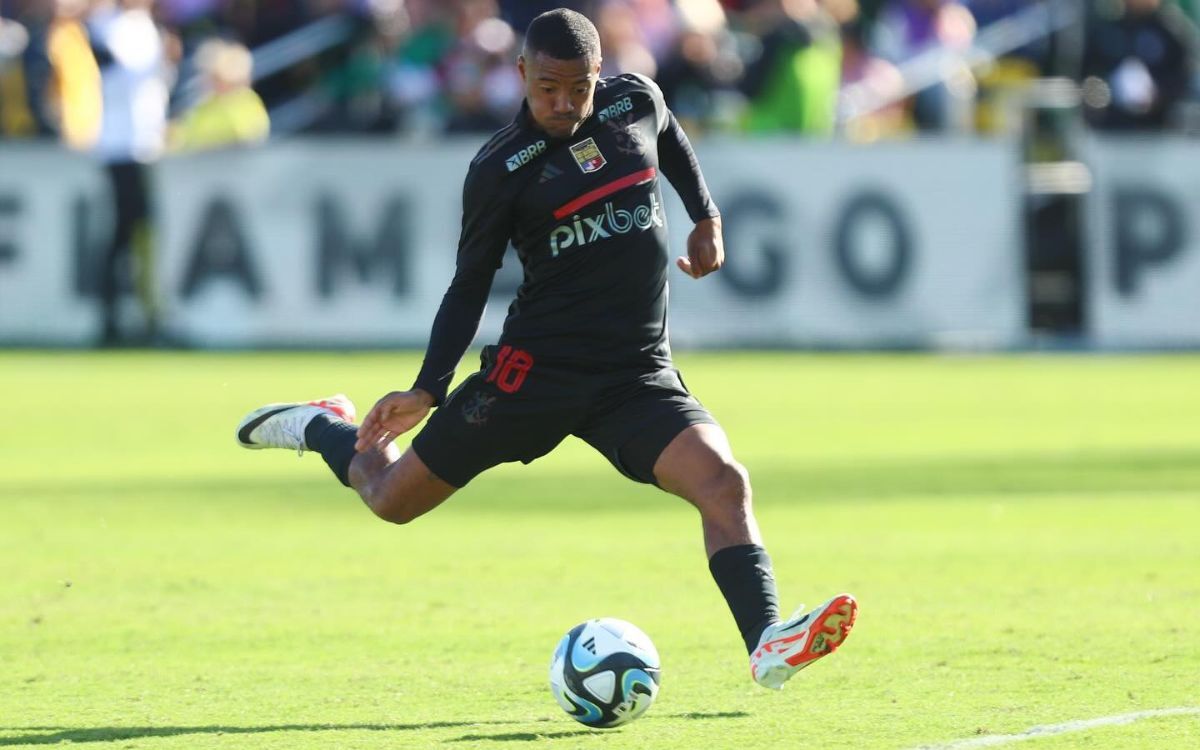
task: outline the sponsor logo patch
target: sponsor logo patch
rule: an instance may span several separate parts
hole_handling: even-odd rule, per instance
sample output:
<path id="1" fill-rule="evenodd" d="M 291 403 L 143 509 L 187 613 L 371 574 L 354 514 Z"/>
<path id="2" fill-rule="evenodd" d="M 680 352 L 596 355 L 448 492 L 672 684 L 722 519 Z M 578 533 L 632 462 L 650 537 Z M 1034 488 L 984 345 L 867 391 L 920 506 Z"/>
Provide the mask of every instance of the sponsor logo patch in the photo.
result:
<path id="1" fill-rule="evenodd" d="M 604 122 L 617 116 L 625 114 L 633 110 L 633 105 L 630 97 L 627 96 L 622 99 L 606 107 L 598 112 L 597 116 L 600 122 Z"/>
<path id="2" fill-rule="evenodd" d="M 649 203 L 635 206 L 632 210 L 615 209 L 611 201 L 605 204 L 603 211 L 593 216 L 584 217 L 577 214 L 572 217 L 571 221 L 555 227 L 549 234 L 549 245 L 552 257 L 557 257 L 562 250 L 573 247 L 579 247 L 618 235 L 628 234 L 635 231 L 639 232 L 664 225 L 659 204 L 653 192 L 649 196 Z"/>
<path id="3" fill-rule="evenodd" d="M 607 162 L 593 138 L 590 137 L 569 147 L 576 162 L 584 173 L 592 173 L 601 169 Z"/>
<path id="4" fill-rule="evenodd" d="M 545 151 L 547 145 L 545 140 L 540 140 L 531 144 L 510 156 L 506 160 L 506 167 L 509 172 L 513 172 L 520 168 Z"/>

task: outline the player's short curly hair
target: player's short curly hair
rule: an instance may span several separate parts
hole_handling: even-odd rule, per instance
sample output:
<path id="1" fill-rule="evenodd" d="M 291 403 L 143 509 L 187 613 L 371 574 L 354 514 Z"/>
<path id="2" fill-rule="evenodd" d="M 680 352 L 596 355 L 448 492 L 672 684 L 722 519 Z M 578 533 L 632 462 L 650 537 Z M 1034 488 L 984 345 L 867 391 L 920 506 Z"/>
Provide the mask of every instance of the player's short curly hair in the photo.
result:
<path id="1" fill-rule="evenodd" d="M 590 65 L 601 60 L 601 48 L 597 29 L 587 17 L 577 12 L 564 8 L 558 8 L 539 15 L 529 24 L 524 41 L 524 54 L 527 59 L 539 52 L 558 60 L 571 60 L 585 58 Z"/>

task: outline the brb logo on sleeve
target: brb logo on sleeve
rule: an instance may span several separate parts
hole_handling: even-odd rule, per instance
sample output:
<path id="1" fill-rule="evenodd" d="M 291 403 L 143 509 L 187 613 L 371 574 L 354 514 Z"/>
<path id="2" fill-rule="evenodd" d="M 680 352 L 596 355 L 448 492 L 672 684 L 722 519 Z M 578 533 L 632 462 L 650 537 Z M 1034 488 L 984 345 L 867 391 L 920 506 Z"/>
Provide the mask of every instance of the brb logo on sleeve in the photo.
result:
<path id="1" fill-rule="evenodd" d="M 545 150 L 547 145 L 545 140 L 539 140 L 515 153 L 506 159 L 506 167 L 508 172 L 513 172 L 530 162 L 535 157 L 539 155 Z"/>
<path id="2" fill-rule="evenodd" d="M 635 231 L 644 231 L 653 227 L 660 227 L 664 225 L 656 195 L 652 192 L 649 196 L 649 203 L 635 206 L 632 210 L 614 209 L 612 202 L 607 202 L 602 212 L 594 216 L 582 217 L 577 214 L 573 216 L 570 223 L 557 226 L 549 233 L 549 244 L 552 256 L 557 258 L 561 250 L 573 247 L 579 247 L 617 235 L 623 235 Z"/>
<path id="3" fill-rule="evenodd" d="M 597 113 L 598 120 L 603 123 L 619 115 L 625 114 L 633 110 L 633 105 L 630 97 L 627 96 L 622 99 L 604 108 Z"/>

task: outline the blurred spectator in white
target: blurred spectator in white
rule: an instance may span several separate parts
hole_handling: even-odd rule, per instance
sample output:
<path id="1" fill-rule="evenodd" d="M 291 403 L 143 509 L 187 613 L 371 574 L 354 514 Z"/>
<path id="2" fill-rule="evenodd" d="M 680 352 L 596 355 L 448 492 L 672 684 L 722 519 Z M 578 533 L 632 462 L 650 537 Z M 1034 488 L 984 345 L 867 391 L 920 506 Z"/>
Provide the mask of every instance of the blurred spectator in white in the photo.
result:
<path id="1" fill-rule="evenodd" d="M 349 50 L 343 63 L 322 70 L 318 94 L 320 102 L 329 106 L 315 127 L 318 131 L 372 133 L 393 131 L 397 124 L 397 105 L 389 90 L 388 79 L 396 63 L 403 40 L 410 31 L 411 20 L 405 4 L 397 0 L 371 0 L 368 7 L 367 24 L 360 38 Z"/>
<path id="2" fill-rule="evenodd" d="M 1094 127 L 1117 130 L 1159 129 L 1168 126 L 1174 107 L 1190 94 L 1194 74 L 1196 30 L 1179 7 L 1156 0 L 1118 0 L 1095 8 L 1089 18 L 1083 62 L 1083 97 L 1087 119 Z"/>
<path id="3" fill-rule="evenodd" d="M 5 138 L 28 137 L 36 133 L 37 125 L 28 96 L 28 87 L 23 62 L 23 56 L 28 46 L 30 38 L 28 30 L 18 22 L 0 17 L 0 136 Z"/>
<path id="4" fill-rule="evenodd" d="M 882 7 L 876 21 L 871 44 L 874 53 L 900 66 L 922 53 L 940 48 L 955 51 L 966 50 L 972 42 L 976 28 L 973 16 L 958 0 L 889 0 Z M 958 124 L 956 115 L 963 110 L 962 99 L 973 97 L 974 80 L 968 80 L 969 86 L 963 86 L 962 76 L 970 73 L 963 67 L 956 69 L 942 82 L 924 89 L 914 96 L 912 116 L 916 125 L 921 130 L 944 130 Z"/>
<path id="5" fill-rule="evenodd" d="M 678 0 L 681 33 L 661 65 L 656 79 L 668 104 L 685 129 L 693 133 L 709 130 L 733 130 L 744 105 L 744 98 L 737 87 L 745 69 L 735 41 L 728 28 L 726 14 L 718 0 Z"/>
<path id="6" fill-rule="evenodd" d="M 261 99 L 251 87 L 253 58 L 243 45 L 218 39 L 213 39 L 203 43 L 196 53 L 195 64 L 203 82 L 203 92 L 199 101 L 168 127 L 168 146 L 173 151 L 189 151 L 258 144 L 266 140 L 270 130 L 268 113 Z"/>
<path id="7" fill-rule="evenodd" d="M 409 0 L 405 4 L 408 28 L 384 72 L 384 84 L 391 107 L 395 110 L 399 127 L 408 131 L 426 134 L 441 131 L 443 118 L 442 87 L 440 65 L 456 44 L 455 25 L 452 9 L 432 0 Z"/>
<path id="8" fill-rule="evenodd" d="M 621 0 L 613 0 L 602 5 L 592 19 L 599 33 L 602 52 L 601 76 L 608 76 L 626 73 L 636 73 L 652 77 L 657 74 L 657 62 L 647 43 L 634 8 Z"/>
<path id="9" fill-rule="evenodd" d="M 100 344 L 105 346 L 152 342 L 158 335 L 158 309 L 154 279 L 153 235 L 148 164 L 156 160 L 164 149 L 170 73 L 163 37 L 150 12 L 153 0 L 98 1 L 87 24 L 101 78 L 102 118 L 94 151 L 104 163 L 111 183 L 115 217 L 113 234 L 102 260 L 100 283 L 102 322 Z M 132 286 L 139 303 L 142 324 L 137 333 L 122 316 L 121 297 L 127 286 Z"/>
<path id="10" fill-rule="evenodd" d="M 748 0 L 739 18 L 749 32 L 762 41 L 756 51 L 748 56 L 747 67 L 741 86 L 749 102 L 745 120 L 745 130 L 756 133 L 788 132 L 827 136 L 833 132 L 841 70 L 841 45 L 837 23 L 816 0 Z"/>

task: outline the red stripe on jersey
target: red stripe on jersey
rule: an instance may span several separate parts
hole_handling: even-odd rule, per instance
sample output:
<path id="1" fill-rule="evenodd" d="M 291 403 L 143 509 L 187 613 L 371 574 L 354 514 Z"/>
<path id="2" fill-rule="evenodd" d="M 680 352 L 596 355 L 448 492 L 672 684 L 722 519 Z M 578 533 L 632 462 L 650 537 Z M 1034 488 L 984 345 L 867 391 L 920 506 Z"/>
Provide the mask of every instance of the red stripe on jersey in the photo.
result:
<path id="1" fill-rule="evenodd" d="M 592 203 L 630 186 L 644 184 L 654 179 L 657 173 L 653 166 L 638 172 L 625 176 L 594 189 L 565 204 L 554 211 L 554 219 L 561 219 Z"/>

